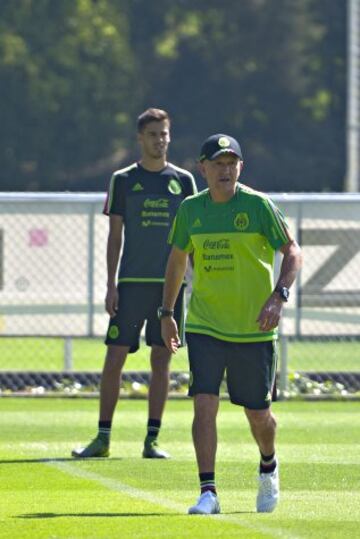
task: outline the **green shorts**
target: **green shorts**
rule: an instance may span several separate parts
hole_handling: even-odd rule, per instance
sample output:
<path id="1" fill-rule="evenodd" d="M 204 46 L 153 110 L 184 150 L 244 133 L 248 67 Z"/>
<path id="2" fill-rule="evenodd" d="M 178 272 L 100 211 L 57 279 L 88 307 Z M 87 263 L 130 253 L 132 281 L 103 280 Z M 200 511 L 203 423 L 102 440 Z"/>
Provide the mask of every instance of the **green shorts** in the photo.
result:
<path id="1" fill-rule="evenodd" d="M 161 325 L 157 315 L 157 309 L 162 303 L 163 283 L 142 283 L 127 282 L 118 284 L 119 301 L 117 313 L 114 317 L 110 318 L 109 325 L 105 341 L 106 345 L 130 346 L 129 352 L 134 353 L 139 349 L 140 334 L 144 324 L 146 321 L 145 332 L 145 339 L 148 346 L 156 345 L 165 346 L 161 336 Z M 174 317 L 178 325 L 180 337 L 183 343 L 184 331 L 184 286 L 182 286 L 174 308 Z"/>
<path id="2" fill-rule="evenodd" d="M 204 334 L 186 333 L 190 368 L 189 396 L 193 396 L 200 393 L 219 395 L 220 385 L 226 372 L 226 381 L 231 402 L 249 409 L 267 409 L 276 398 L 275 378 L 276 374 L 276 342 L 272 341 L 249 343 L 237 343 L 220 340 Z"/>

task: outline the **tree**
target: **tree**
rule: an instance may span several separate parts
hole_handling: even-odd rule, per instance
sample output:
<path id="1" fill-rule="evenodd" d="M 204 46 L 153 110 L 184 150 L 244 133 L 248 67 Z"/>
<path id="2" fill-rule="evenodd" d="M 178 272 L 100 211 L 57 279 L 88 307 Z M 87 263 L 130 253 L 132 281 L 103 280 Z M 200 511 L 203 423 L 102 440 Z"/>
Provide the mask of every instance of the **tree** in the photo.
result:
<path id="1" fill-rule="evenodd" d="M 245 158 L 244 182 L 266 191 L 341 190 L 345 170 L 346 34 L 346 13 L 344 0 L 276 0 L 175 0 L 91 0 L 3 0 L 0 4 L 0 70 L 2 130 L 0 136 L 1 185 L 3 189 L 105 189 L 111 170 L 137 157 L 134 133 L 135 117 L 148 106 L 168 109 L 173 120 L 173 140 L 170 159 L 195 171 L 195 163 L 202 140 L 211 133 L 223 131 L 240 138 Z"/>
<path id="2" fill-rule="evenodd" d="M 133 96 L 136 78 L 132 53 L 127 43 L 128 28 L 126 19 L 106 1 L 93 2 L 89 0 L 64 0 L 57 2 L 50 0 L 20 0 L 15 10 L 11 0 L 0 3 L 0 82 L 2 94 L 2 128 L 0 141 L 3 188 L 21 188 L 26 181 L 28 189 L 71 189 L 75 178 L 81 179 L 88 164 L 96 165 L 97 161 L 103 162 L 123 145 L 133 121 Z M 92 179 L 91 169 L 83 179 Z"/>
<path id="3" fill-rule="evenodd" d="M 263 0 L 227 0 L 221 3 L 215 0 L 184 0 L 173 3 L 157 0 L 156 22 L 148 11 L 140 26 L 132 24 L 132 44 L 146 74 L 150 95 L 172 112 L 176 136 L 173 151 L 176 159 L 192 167 L 201 142 L 208 134 L 223 131 L 237 136 L 242 141 L 246 164 L 243 178 L 255 187 L 267 190 L 341 190 L 344 170 L 345 46 L 346 25 L 344 2 L 331 0 L 295 2 L 291 0 L 278 0 L 274 2 Z M 137 1 L 132 16 L 138 18 L 140 6 L 144 2 Z M 160 10 L 166 15 L 159 17 Z M 151 33 L 148 28 L 157 28 Z"/>

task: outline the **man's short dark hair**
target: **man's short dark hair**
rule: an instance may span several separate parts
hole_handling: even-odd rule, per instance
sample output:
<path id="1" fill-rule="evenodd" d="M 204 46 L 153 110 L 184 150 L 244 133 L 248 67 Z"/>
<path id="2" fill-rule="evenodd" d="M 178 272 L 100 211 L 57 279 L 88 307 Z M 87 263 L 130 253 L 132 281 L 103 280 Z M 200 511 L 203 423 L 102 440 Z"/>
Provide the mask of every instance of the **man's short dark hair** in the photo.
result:
<path id="1" fill-rule="evenodd" d="M 170 120 L 169 116 L 167 112 L 161 109 L 154 108 L 150 108 L 146 110 L 141 114 L 140 114 L 137 120 L 137 129 L 140 133 L 145 127 L 148 124 L 155 121 L 160 122 L 166 120 L 170 127 Z"/>

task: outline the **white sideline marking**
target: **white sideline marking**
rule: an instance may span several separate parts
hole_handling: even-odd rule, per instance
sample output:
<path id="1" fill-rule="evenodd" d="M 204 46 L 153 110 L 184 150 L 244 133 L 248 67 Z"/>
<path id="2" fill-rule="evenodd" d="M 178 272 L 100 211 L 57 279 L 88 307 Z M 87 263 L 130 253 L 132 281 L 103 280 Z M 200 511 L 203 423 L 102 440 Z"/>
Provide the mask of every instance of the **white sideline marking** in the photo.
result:
<path id="1" fill-rule="evenodd" d="M 46 464 L 53 466 L 70 475 L 84 479 L 95 481 L 110 490 L 116 491 L 128 495 L 133 498 L 149 502 L 155 505 L 162 506 L 175 511 L 183 512 L 184 508 L 178 504 L 159 498 L 154 499 L 154 494 L 130 486 L 117 480 L 107 478 L 99 474 L 86 470 L 80 468 L 74 465 L 62 462 L 49 460 Z"/>
<path id="2" fill-rule="evenodd" d="M 125 494 L 133 498 L 140 500 L 178 512 L 181 516 L 186 514 L 184 506 L 172 501 L 157 497 L 155 500 L 153 494 L 140 489 L 135 488 L 119 481 L 107 478 L 99 474 L 85 470 L 68 463 L 48 460 L 44 463 L 60 470 L 72 476 L 97 482 L 110 490 Z M 242 528 L 267 534 L 271 537 L 278 539 L 301 539 L 293 534 L 285 533 L 280 530 L 265 526 L 259 523 L 255 524 L 251 522 L 242 514 L 237 518 L 231 515 L 220 514 L 218 515 L 212 515 L 211 518 L 226 521 L 241 527 Z M 199 516 L 189 516 L 189 518 L 199 518 Z M 239 521 L 240 517 L 243 520 Z"/>

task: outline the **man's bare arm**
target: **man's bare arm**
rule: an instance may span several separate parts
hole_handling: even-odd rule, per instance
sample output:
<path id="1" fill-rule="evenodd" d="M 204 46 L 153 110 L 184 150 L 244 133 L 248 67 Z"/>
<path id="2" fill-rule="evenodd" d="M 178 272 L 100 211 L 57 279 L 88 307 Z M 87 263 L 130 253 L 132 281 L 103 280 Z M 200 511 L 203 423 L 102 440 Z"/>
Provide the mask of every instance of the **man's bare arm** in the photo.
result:
<path id="1" fill-rule="evenodd" d="M 295 240 L 291 240 L 290 242 L 282 246 L 280 249 L 283 255 L 283 258 L 281 266 L 280 273 L 276 286 L 277 287 L 285 287 L 290 288 L 295 280 L 297 273 L 301 267 L 302 263 L 302 257 L 301 250 L 299 246 Z"/>
<path id="2" fill-rule="evenodd" d="M 281 265 L 280 274 L 275 288 L 282 287 L 290 288 L 295 280 L 297 273 L 301 266 L 302 260 L 301 249 L 295 240 L 291 240 L 280 248 L 283 255 L 283 259 Z M 273 292 L 261 310 L 261 311 L 257 320 L 260 330 L 265 332 L 269 331 L 278 326 L 283 306 L 283 301 L 277 292 Z"/>
<path id="3" fill-rule="evenodd" d="M 123 222 L 122 216 L 110 214 L 109 219 L 109 231 L 107 243 L 107 292 L 105 302 L 106 310 L 112 318 L 116 313 L 118 305 L 118 298 L 116 276 L 122 244 Z"/>
<path id="4" fill-rule="evenodd" d="M 175 246 L 173 246 L 168 259 L 165 276 L 165 280 L 163 292 L 163 300 L 162 305 L 165 310 L 173 310 L 185 275 L 187 264 L 188 254 Z M 179 338 L 177 325 L 173 317 L 166 317 L 161 320 L 162 332 L 162 337 L 166 346 L 171 352 L 176 353 L 180 340 Z"/>

